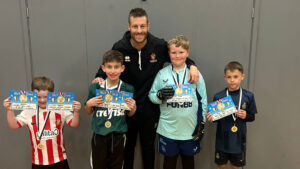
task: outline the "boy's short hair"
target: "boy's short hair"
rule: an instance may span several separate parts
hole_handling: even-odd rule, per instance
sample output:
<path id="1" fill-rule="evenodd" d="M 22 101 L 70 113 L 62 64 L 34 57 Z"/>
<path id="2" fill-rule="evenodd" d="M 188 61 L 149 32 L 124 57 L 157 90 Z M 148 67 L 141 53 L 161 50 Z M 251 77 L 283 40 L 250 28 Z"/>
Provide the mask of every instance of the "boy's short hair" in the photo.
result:
<path id="1" fill-rule="evenodd" d="M 148 16 L 145 10 L 141 8 L 135 8 L 131 9 L 131 10 L 128 17 L 128 22 L 130 25 L 130 17 L 135 17 L 133 18 L 140 17 L 146 16 L 147 20 L 147 24 L 148 22 Z"/>
<path id="2" fill-rule="evenodd" d="M 189 50 L 189 43 L 188 39 L 184 36 L 182 35 L 178 35 L 180 36 L 177 36 L 168 41 L 168 48 L 170 51 L 170 46 L 174 44 L 176 47 L 180 47 L 180 46 L 186 50 Z"/>
<path id="3" fill-rule="evenodd" d="M 226 74 L 227 69 L 228 70 L 232 71 L 237 70 L 241 72 L 243 75 L 243 69 L 244 71 L 242 64 L 236 61 L 232 61 L 230 62 L 225 66 L 224 70 L 224 74 Z"/>
<path id="4" fill-rule="evenodd" d="M 39 77 L 35 77 L 32 81 L 31 86 L 32 91 L 35 90 L 39 90 L 37 91 L 44 90 L 48 90 L 49 92 L 53 92 L 54 90 L 54 83 L 50 78 L 43 76 Z"/>
<path id="5" fill-rule="evenodd" d="M 123 54 L 121 52 L 114 50 L 110 50 L 106 52 L 105 52 L 103 56 L 103 66 L 106 63 L 110 62 L 114 62 L 114 61 L 122 64 L 120 65 L 123 65 Z"/>

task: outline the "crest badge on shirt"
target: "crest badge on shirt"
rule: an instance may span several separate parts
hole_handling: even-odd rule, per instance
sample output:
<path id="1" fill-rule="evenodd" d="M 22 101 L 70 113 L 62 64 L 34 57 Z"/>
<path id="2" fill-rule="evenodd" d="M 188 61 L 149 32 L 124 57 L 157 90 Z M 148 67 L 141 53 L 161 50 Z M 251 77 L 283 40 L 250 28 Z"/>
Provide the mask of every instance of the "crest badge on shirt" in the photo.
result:
<path id="1" fill-rule="evenodd" d="M 247 105 L 246 107 L 246 102 L 244 102 L 242 106 L 242 109 L 246 109 Z"/>
<path id="2" fill-rule="evenodd" d="M 130 60 L 130 56 L 125 56 L 125 60 L 123 61 L 128 62 L 132 61 Z"/>
<path id="3" fill-rule="evenodd" d="M 55 121 L 56 125 L 60 125 L 61 124 L 61 120 L 59 119 Z"/>
<path id="4" fill-rule="evenodd" d="M 150 58 L 150 63 L 152 63 L 157 62 L 156 55 L 155 53 L 151 53 Z"/>
<path id="5" fill-rule="evenodd" d="M 219 159 L 220 157 L 219 153 L 216 153 L 216 158 Z"/>

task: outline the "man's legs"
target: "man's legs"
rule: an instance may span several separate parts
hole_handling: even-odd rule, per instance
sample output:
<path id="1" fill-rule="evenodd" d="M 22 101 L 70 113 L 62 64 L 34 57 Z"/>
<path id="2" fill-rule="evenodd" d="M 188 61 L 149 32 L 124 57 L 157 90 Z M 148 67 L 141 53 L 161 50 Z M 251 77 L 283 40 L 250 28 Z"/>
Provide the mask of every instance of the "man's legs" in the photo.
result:
<path id="1" fill-rule="evenodd" d="M 142 114 L 139 118 L 139 128 L 140 140 L 142 152 L 143 165 L 144 169 L 154 169 L 155 153 L 154 145 L 156 134 L 156 130 L 159 114 L 159 108 L 158 106 L 151 103 L 149 103 L 144 105 Z"/>
<path id="2" fill-rule="evenodd" d="M 128 130 L 126 134 L 126 142 L 124 152 L 125 156 L 124 157 L 124 169 L 133 169 L 134 161 L 134 155 L 136 143 L 137 136 L 138 130 L 138 125 L 137 120 L 130 117 L 127 117 L 126 121 L 127 121 Z"/>
<path id="3" fill-rule="evenodd" d="M 155 152 L 154 145 L 156 133 L 155 122 L 154 122 L 150 120 L 149 121 L 145 121 L 142 123 L 141 124 L 139 132 L 140 136 L 140 142 L 142 151 L 142 155 L 143 165 L 144 169 L 154 169 Z"/>

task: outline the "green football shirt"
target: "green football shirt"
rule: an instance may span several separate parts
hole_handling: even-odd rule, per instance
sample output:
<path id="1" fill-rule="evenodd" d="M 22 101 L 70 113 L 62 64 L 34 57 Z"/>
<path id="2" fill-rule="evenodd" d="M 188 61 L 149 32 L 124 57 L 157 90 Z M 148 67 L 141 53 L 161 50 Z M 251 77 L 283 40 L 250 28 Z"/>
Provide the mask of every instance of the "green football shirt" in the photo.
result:
<path id="1" fill-rule="evenodd" d="M 122 109 L 105 108 L 101 107 L 93 107 L 92 128 L 93 131 L 97 134 L 105 136 L 106 135 L 113 132 L 123 133 L 127 132 L 126 115 L 129 112 Z M 96 96 L 96 90 L 99 89 L 105 90 L 105 88 L 104 87 L 99 85 L 99 83 L 95 83 L 90 86 L 89 90 L 89 94 L 87 100 L 87 101 L 92 98 Z M 120 91 L 131 92 L 129 93 L 134 93 L 134 89 L 132 85 L 122 82 L 121 84 Z M 110 122 L 110 127 L 105 126 L 106 121 L 109 125 Z M 113 88 L 109 88 L 117 91 L 117 87 Z"/>

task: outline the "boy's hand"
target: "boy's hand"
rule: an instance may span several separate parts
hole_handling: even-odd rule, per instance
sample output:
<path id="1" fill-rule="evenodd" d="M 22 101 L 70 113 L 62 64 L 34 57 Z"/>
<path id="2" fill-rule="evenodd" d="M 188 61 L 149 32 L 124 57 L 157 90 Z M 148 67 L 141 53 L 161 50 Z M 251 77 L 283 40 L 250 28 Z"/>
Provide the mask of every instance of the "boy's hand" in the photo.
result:
<path id="1" fill-rule="evenodd" d="M 102 85 L 104 85 L 105 80 L 102 78 L 98 77 L 96 78 L 92 81 L 93 85 L 95 83 L 99 83 L 100 87 Z"/>
<path id="2" fill-rule="evenodd" d="M 203 137 L 205 132 L 204 128 L 205 122 L 201 121 L 198 121 L 194 131 L 192 135 L 193 136 L 193 140 L 196 141 L 201 141 Z"/>
<path id="3" fill-rule="evenodd" d="M 165 87 L 161 89 L 159 91 L 158 89 L 157 96 L 160 100 L 164 100 L 172 98 L 174 95 L 174 91 L 173 87 Z"/>
<path id="4" fill-rule="evenodd" d="M 247 111 L 241 109 L 237 110 L 236 115 L 236 116 L 242 119 L 245 119 L 246 117 L 246 112 Z"/>
<path id="5" fill-rule="evenodd" d="M 90 99 L 86 102 L 86 105 L 90 107 L 95 107 L 103 103 L 104 101 L 103 102 L 103 97 L 101 96 L 97 96 L 99 97 L 94 97 Z"/>
<path id="6" fill-rule="evenodd" d="M 136 103 L 134 99 L 130 98 L 126 98 L 125 100 L 128 107 L 131 111 L 136 111 Z"/>
<path id="7" fill-rule="evenodd" d="M 81 108 L 81 103 L 77 101 L 73 101 L 73 106 L 74 112 L 79 112 Z"/>
<path id="8" fill-rule="evenodd" d="M 7 111 L 11 111 L 10 105 L 13 103 L 9 100 L 12 98 L 9 97 L 7 98 L 3 101 L 3 105 Z"/>
<path id="9" fill-rule="evenodd" d="M 206 119 L 210 122 L 213 122 L 213 120 L 209 111 L 206 115 Z"/>
<path id="10" fill-rule="evenodd" d="M 193 65 L 190 66 L 190 71 L 188 75 L 188 82 L 193 83 L 194 83 L 198 82 L 199 78 L 199 75 L 197 67 Z"/>

